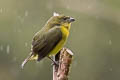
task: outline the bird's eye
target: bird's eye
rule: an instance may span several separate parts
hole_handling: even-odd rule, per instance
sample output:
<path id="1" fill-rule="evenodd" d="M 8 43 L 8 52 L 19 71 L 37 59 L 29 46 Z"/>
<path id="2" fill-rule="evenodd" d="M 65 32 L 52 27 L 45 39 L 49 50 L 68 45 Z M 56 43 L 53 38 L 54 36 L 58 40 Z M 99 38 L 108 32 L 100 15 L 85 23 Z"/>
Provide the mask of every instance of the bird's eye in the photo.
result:
<path id="1" fill-rule="evenodd" d="M 66 20 L 69 18 L 66 17 L 62 19 Z"/>

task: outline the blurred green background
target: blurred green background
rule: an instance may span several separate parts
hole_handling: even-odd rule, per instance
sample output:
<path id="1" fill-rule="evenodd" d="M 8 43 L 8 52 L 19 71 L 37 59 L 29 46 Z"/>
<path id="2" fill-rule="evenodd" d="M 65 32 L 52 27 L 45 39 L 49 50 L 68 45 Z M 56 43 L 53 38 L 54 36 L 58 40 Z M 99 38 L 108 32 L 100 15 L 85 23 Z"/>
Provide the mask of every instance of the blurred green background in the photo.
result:
<path id="1" fill-rule="evenodd" d="M 21 70 L 20 66 L 23 60 L 26 58 L 30 51 L 31 43 L 33 35 L 42 28 L 47 20 L 52 16 L 53 12 L 56 12 L 64 14 L 70 16 L 74 17 L 77 21 L 73 23 L 71 28 L 71 32 L 67 43 L 66 46 L 72 50 L 74 54 L 74 58 L 72 64 L 69 77 L 69 80 L 120 80 L 120 45 L 120 0 L 0 0 L 0 80 L 52 80 L 52 70 L 51 61 L 45 58 L 45 59 L 38 63 L 34 61 L 29 62 L 24 68 L 25 69 Z"/>

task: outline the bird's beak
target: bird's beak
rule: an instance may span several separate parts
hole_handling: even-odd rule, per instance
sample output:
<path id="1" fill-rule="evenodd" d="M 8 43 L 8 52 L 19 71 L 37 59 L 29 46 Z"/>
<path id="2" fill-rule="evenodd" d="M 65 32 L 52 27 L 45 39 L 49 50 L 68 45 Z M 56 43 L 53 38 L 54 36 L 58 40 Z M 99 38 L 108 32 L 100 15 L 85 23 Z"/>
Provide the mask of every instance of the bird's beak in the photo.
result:
<path id="1" fill-rule="evenodd" d="M 74 18 L 70 17 L 69 22 L 74 22 L 76 20 Z"/>

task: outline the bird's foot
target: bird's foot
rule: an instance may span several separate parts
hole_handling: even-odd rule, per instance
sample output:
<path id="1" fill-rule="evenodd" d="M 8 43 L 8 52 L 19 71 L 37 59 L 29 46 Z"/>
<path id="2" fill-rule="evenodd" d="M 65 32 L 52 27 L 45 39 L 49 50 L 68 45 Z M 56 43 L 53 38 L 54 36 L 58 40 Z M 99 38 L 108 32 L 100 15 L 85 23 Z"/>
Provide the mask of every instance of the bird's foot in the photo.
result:
<path id="1" fill-rule="evenodd" d="M 59 66 L 59 62 L 54 60 L 50 57 L 48 55 L 48 57 L 52 62 L 51 66 L 52 65 L 54 65 Z"/>
<path id="2" fill-rule="evenodd" d="M 54 66 L 59 66 L 59 62 L 57 61 L 53 61 L 51 65 L 53 66 L 56 65 Z"/>

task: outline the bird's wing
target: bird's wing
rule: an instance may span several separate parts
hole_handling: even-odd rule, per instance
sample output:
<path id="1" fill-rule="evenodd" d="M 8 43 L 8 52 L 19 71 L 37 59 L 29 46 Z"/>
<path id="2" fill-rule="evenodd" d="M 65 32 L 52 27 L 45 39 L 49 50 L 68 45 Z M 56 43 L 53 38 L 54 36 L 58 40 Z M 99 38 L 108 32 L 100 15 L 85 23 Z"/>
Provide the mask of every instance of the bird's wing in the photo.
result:
<path id="1" fill-rule="evenodd" d="M 46 32 L 44 33 L 46 34 L 42 34 L 38 39 L 32 41 L 34 42 L 32 44 L 33 48 L 32 46 L 33 52 L 35 52 L 37 55 L 38 53 L 38 62 L 40 60 L 49 54 L 49 53 L 59 42 L 62 38 L 62 33 L 60 29 L 61 28 L 56 27 L 58 28 L 53 28 Z"/>

